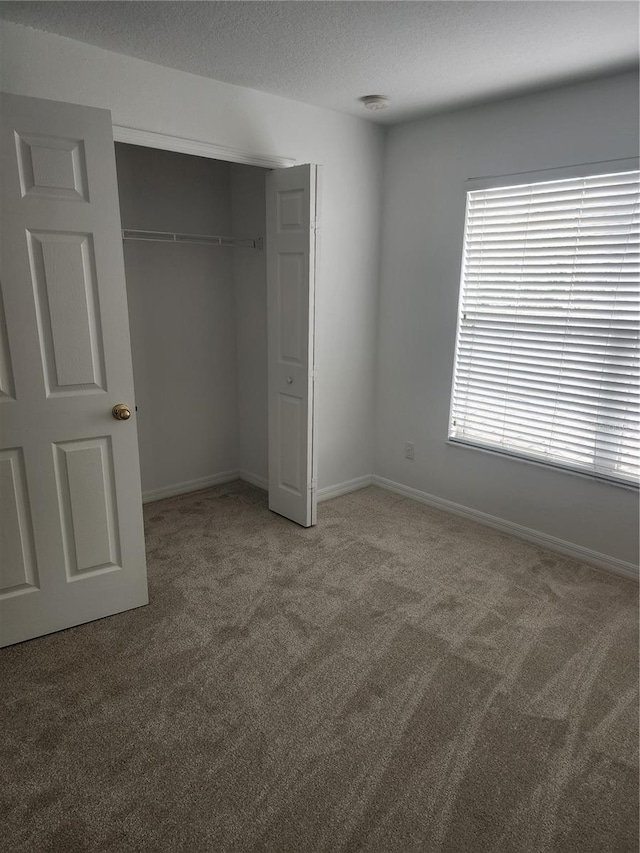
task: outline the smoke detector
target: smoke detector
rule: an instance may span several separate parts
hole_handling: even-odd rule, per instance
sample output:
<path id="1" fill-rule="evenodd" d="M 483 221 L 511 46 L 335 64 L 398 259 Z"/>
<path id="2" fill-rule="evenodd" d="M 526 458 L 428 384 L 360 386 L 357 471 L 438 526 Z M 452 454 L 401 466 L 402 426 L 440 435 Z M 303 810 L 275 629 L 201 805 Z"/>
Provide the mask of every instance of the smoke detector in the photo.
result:
<path id="1" fill-rule="evenodd" d="M 377 94 L 375 95 L 370 95 L 364 96 L 360 99 L 366 109 L 374 111 L 385 109 L 389 106 L 389 100 L 387 96 Z"/>

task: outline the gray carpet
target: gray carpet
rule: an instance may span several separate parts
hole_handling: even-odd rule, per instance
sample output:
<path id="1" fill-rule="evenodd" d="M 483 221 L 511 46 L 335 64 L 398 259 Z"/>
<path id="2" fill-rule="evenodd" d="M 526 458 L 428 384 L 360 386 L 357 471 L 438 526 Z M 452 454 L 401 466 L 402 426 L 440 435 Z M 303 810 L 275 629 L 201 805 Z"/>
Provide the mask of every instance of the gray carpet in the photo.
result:
<path id="1" fill-rule="evenodd" d="M 420 851 L 563 851 L 638 851 L 637 585 L 373 487 L 320 505 L 318 527 L 306 531 L 268 512 L 264 493 L 240 482 L 146 506 L 151 605 L 146 607 L 0 651 L 3 702 L 0 845 L 4 851 L 159 851 L 385 853 Z"/>

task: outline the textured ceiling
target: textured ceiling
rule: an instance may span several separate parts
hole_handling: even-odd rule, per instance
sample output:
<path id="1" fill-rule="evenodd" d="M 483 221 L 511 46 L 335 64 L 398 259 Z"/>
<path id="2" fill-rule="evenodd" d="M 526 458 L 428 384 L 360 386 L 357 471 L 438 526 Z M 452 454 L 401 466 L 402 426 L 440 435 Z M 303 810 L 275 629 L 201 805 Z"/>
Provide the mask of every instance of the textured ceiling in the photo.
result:
<path id="1" fill-rule="evenodd" d="M 422 2 L 313 2 L 278 2 L 1 2 L 2 18 L 174 68 L 387 123 L 396 122 L 424 114 L 632 67 L 638 62 L 638 5 L 634 2 L 563 0 L 494 0 Z M 384 112 L 369 113 L 357 99 L 372 92 L 390 96 L 392 106 Z"/>

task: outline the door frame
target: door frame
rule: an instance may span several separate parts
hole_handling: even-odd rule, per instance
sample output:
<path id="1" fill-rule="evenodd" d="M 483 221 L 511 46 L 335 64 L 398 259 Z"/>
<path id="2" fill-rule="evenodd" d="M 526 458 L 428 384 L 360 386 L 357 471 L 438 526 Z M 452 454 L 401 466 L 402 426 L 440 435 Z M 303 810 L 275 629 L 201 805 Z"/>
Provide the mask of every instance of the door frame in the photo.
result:
<path id="1" fill-rule="evenodd" d="M 263 155 L 203 141 L 120 125 L 112 124 L 114 142 L 118 142 L 171 151 L 213 159 L 250 165 L 266 168 L 286 168 L 299 164 L 295 158 L 280 156 Z"/>
<path id="2" fill-rule="evenodd" d="M 300 164 L 297 159 L 290 157 L 258 154 L 214 143 L 112 123 L 113 142 L 130 144 L 202 157 L 270 169 L 286 169 Z M 317 409 L 314 387 L 313 394 L 312 421 L 312 478 L 317 490 L 318 458 L 317 421 Z M 319 247 L 318 222 L 320 217 L 322 193 L 316 185 L 316 205 L 314 229 L 316 243 L 314 260 L 315 268 L 315 279 L 317 283 Z M 317 288 L 314 287 L 312 316 L 313 320 L 314 359 L 313 382 L 317 380 L 317 370 L 315 363 L 317 320 Z M 322 182 L 323 166 L 315 163 L 317 184 Z"/>

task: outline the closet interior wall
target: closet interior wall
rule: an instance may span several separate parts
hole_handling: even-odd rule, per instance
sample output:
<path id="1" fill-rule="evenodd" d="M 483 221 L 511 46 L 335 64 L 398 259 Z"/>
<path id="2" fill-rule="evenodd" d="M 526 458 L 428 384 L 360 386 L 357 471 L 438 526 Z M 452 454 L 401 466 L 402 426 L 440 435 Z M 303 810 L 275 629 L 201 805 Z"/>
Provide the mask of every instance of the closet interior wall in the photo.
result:
<path id="1" fill-rule="evenodd" d="M 236 314 L 238 433 L 238 463 L 241 477 L 263 488 L 268 489 L 268 388 L 267 285 L 265 252 L 235 247 L 232 251 Z M 231 221 L 233 234 L 266 237 L 265 169 L 230 163 L 231 207 Z"/>
<path id="2" fill-rule="evenodd" d="M 124 242 L 143 496 L 149 499 L 208 485 L 241 473 L 248 479 L 264 485 L 267 475 L 267 402 L 266 273 L 264 251 L 240 247 L 129 241 Z M 116 153 L 122 229 L 243 237 L 263 237 L 265 232 L 264 169 L 118 143 Z"/>

